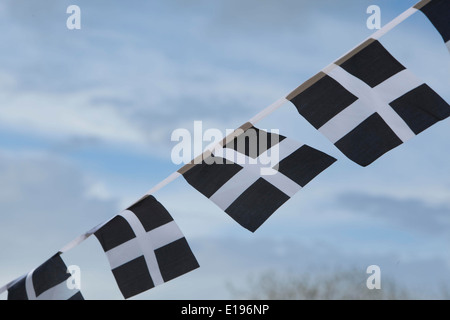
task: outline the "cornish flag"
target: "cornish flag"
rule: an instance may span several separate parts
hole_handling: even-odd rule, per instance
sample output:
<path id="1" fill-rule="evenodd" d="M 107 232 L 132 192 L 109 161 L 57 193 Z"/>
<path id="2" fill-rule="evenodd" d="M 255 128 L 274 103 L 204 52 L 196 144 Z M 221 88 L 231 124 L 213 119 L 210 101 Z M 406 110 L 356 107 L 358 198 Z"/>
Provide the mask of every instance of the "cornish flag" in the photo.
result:
<path id="1" fill-rule="evenodd" d="M 64 262 L 58 253 L 40 266 L 17 280 L 8 287 L 8 300 L 85 300 L 79 290 L 69 288 L 67 281 L 71 277 Z"/>
<path id="2" fill-rule="evenodd" d="M 287 98 L 296 106 L 299 113 L 328 138 L 339 149 L 349 158 L 362 166 L 367 166 L 384 154 L 428 128 L 437 122 L 446 118 L 450 115 L 450 107 L 442 98 L 427 85 L 417 78 L 394 58 L 378 41 L 374 40 L 365 43 L 355 54 L 331 66 L 315 77 L 309 87 L 301 86 Z"/>
<path id="3" fill-rule="evenodd" d="M 430 1 L 420 9 L 428 18 L 441 35 L 450 52 L 450 0 L 433 0 Z"/>
<path id="4" fill-rule="evenodd" d="M 251 126 L 221 148 L 217 149 L 201 163 L 195 165 L 182 174 L 187 182 L 197 190 L 212 201 L 243 227 L 253 232 L 257 230 L 275 211 L 310 181 L 336 161 L 333 157 L 315 149 L 274 133 L 269 133 Z"/>
<path id="5" fill-rule="evenodd" d="M 99 229 L 95 234 L 108 258 L 113 274 L 124 297 L 129 298 L 200 267 L 184 236 L 167 210 L 152 196 L 148 196 L 115 217 Z"/>

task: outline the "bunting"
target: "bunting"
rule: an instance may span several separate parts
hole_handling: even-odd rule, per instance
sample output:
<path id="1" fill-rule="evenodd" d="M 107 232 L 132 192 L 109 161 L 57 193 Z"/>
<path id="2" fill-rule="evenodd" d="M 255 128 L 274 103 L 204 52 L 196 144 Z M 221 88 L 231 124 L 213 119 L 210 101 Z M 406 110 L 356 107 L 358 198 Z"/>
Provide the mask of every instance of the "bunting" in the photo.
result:
<path id="1" fill-rule="evenodd" d="M 307 145 L 297 142 L 278 133 L 259 129 L 254 125 L 290 100 L 300 115 L 325 136 L 347 157 L 361 166 L 368 166 L 384 154 L 450 116 L 450 105 L 429 86 L 415 76 L 383 47 L 379 38 L 416 12 L 421 11 L 435 27 L 450 50 L 450 0 L 423 0 L 390 22 L 365 41 L 291 92 L 263 110 L 219 143 L 159 183 L 136 202 L 109 220 L 93 228 L 67 244 L 56 254 L 32 271 L 0 288 L 0 293 L 7 291 L 9 300 L 84 300 L 80 290 L 68 288 L 67 280 L 71 277 L 61 256 L 93 235 L 97 238 L 107 258 L 120 291 L 126 299 L 132 297 L 196 269 L 199 265 L 186 239 L 170 214 L 152 194 L 182 175 L 187 183 L 214 203 L 244 228 L 254 232 L 287 201 L 336 161 L 334 157 Z"/>

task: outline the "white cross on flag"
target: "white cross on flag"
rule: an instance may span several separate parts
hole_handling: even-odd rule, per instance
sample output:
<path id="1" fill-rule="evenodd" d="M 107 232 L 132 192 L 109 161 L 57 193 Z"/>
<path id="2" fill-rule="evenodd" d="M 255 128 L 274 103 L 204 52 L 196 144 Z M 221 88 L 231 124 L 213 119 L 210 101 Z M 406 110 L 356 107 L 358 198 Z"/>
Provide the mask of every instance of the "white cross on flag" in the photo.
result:
<path id="1" fill-rule="evenodd" d="M 378 41 L 371 39 L 350 54 L 318 74 L 309 86 L 301 86 L 287 97 L 295 105 L 299 113 L 321 132 L 350 159 L 363 166 L 368 165 L 384 154 L 428 128 L 437 122 L 450 116 L 450 107 L 440 96 L 397 61 Z"/>
<path id="2" fill-rule="evenodd" d="M 99 229 L 95 234 L 107 256 L 114 276 L 125 299 L 131 297 L 193 270 L 199 267 L 198 263 L 181 231 L 167 210 L 152 196 L 148 196 L 115 217 Z"/>
<path id="3" fill-rule="evenodd" d="M 85 300 L 78 289 L 72 289 L 68 287 L 67 280 L 71 277 L 64 262 L 58 253 L 37 268 L 31 271 L 26 275 L 18 279 L 10 285 L 8 287 L 8 300 Z"/>
<path id="4" fill-rule="evenodd" d="M 183 173 L 183 176 L 189 184 L 216 204 L 242 226 L 254 233 L 274 212 L 297 192 L 314 178 L 336 161 L 336 159 L 320 151 L 280 135 L 261 130 L 251 126 L 223 147 L 215 150 L 213 154 Z"/>

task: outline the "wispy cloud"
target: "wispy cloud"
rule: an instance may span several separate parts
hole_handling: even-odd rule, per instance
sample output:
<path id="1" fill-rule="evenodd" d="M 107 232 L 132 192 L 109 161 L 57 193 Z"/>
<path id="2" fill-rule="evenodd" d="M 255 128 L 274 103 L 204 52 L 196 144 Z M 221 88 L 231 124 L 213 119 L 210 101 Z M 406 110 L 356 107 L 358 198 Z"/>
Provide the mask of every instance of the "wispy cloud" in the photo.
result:
<path id="1" fill-rule="evenodd" d="M 117 213 L 119 209 L 117 199 L 108 196 L 106 190 L 100 188 L 101 182 L 96 181 L 80 172 L 77 168 L 67 161 L 43 154 L 0 152 L 0 176 L 2 177 L 0 185 L 0 206 L 2 213 L 2 226 L 9 226 L 3 229 L 0 237 L 2 243 L 9 243 L 14 250 L 20 250 L 25 254 L 29 253 L 31 243 L 39 243 L 38 250 L 43 248 L 39 246 L 53 247 L 56 251 L 56 239 L 60 239 L 60 246 L 64 245 L 63 241 L 70 241 L 70 237 L 78 236 L 92 227 Z M 2 253 L 8 256 L 8 247 L 2 247 Z M 33 239 L 39 235 L 40 239 Z"/>
<path id="2" fill-rule="evenodd" d="M 362 215 L 368 215 L 373 218 L 381 220 L 389 224 L 393 224 L 409 232 L 417 232 L 431 236 L 441 235 L 446 234 L 450 227 L 450 206 L 447 204 L 436 205 L 427 203 L 420 199 L 416 198 L 411 198 L 401 199 L 386 195 L 372 195 L 360 193 L 346 193 L 339 196 L 337 201 L 339 206 L 352 211 L 357 214 Z"/>

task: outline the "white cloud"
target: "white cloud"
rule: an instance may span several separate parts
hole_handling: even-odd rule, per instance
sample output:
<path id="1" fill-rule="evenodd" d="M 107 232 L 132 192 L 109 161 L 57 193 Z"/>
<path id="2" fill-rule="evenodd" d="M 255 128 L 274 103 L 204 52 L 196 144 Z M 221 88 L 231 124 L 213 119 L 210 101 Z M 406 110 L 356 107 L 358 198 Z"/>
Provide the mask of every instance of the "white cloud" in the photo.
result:
<path id="1" fill-rule="evenodd" d="M 58 140 L 74 136 L 93 137 L 110 143 L 114 142 L 121 144 L 131 143 L 137 145 L 142 145 L 145 140 L 143 134 L 124 119 L 119 110 L 103 106 L 95 106 L 90 103 L 90 97 L 101 94 L 99 91 L 89 92 L 59 93 L 31 92 L 16 92 L 12 93 L 4 91 L 0 93 L 3 105 L 0 109 L 0 121 L 2 126 L 16 131 L 20 129 L 20 133 L 39 134 Z"/>
<path id="2" fill-rule="evenodd" d="M 341 194 L 338 199 L 339 206 L 360 214 L 369 215 L 375 218 L 381 219 L 391 225 L 396 225 L 405 230 L 411 232 L 418 232 L 425 235 L 435 237 L 439 237 L 445 234 L 450 227 L 450 207 L 445 204 L 437 205 L 431 205 L 416 198 L 402 199 L 398 199 L 389 195 L 371 195 L 359 193 L 349 193 L 345 194 Z"/>
<path id="3" fill-rule="evenodd" d="M 36 251 L 42 250 L 44 246 L 53 247 L 56 251 L 57 239 L 64 241 L 70 241 L 69 237 L 75 237 L 118 212 L 117 199 L 111 198 L 105 200 L 98 197 L 86 196 L 85 191 L 93 188 L 92 178 L 88 180 L 84 174 L 67 161 L 43 154 L 17 154 L 0 152 L 0 173 L 2 177 L 0 184 L 0 207 L 3 212 L 0 237 L 2 242 L 6 241 L 11 244 L 2 251 L 3 255 L 11 254 L 10 250 L 22 252 L 25 256 L 32 249 L 29 244 L 37 244 Z"/>

